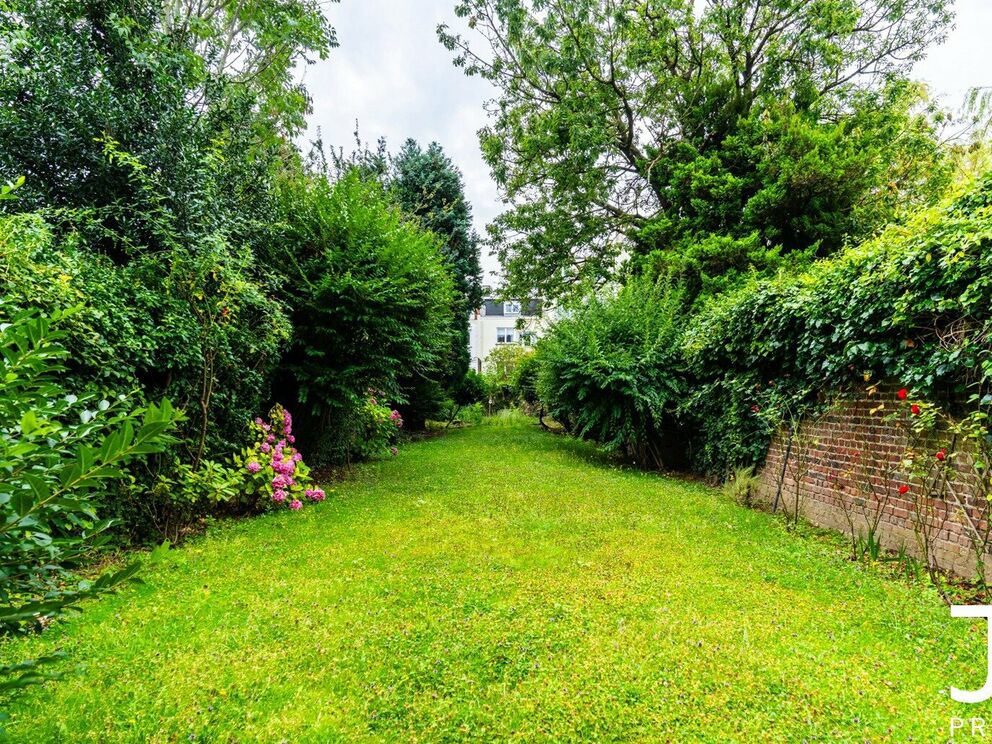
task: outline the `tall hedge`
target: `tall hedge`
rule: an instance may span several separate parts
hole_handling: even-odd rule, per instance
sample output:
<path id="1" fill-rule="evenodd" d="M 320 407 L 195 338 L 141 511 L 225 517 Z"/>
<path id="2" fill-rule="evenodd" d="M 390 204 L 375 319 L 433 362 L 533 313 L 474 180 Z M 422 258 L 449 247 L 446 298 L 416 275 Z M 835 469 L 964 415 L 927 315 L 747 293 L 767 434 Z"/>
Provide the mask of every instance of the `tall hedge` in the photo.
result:
<path id="1" fill-rule="evenodd" d="M 563 418 L 578 434 L 639 455 L 639 460 L 653 464 L 643 453 L 667 440 L 681 440 L 688 466 L 699 472 L 721 476 L 737 465 L 762 462 L 775 427 L 813 411 L 822 395 L 893 378 L 919 395 L 961 401 L 988 401 L 992 395 L 992 182 L 991 173 L 942 206 L 926 210 L 904 224 L 892 225 L 871 240 L 814 263 L 806 271 L 747 281 L 733 291 L 714 296 L 691 316 L 673 294 L 636 279 L 615 296 L 594 298 L 557 325 L 540 346 L 542 396 L 552 414 Z"/>
<path id="2" fill-rule="evenodd" d="M 768 444 L 767 408 L 797 410 L 814 402 L 818 392 L 833 391 L 891 378 L 920 394 L 964 400 L 974 395 L 986 396 L 992 387 L 992 182 L 991 173 L 945 206 L 925 211 L 903 225 L 892 225 L 873 239 L 815 264 L 803 274 L 753 282 L 714 301 L 691 321 L 684 335 L 683 352 L 694 390 L 682 410 L 694 433 L 694 467 L 705 472 L 722 472 L 736 462 L 760 462 Z"/>
<path id="3" fill-rule="evenodd" d="M 449 350 L 454 286 L 450 269 L 440 251 L 437 237 L 403 215 L 378 183 L 364 181 L 354 169 L 332 184 L 320 175 L 287 185 L 282 196 L 286 223 L 270 261 L 279 265 L 289 279 L 286 295 L 292 307 L 293 341 L 282 368 L 280 391 L 295 400 L 300 429 L 321 442 L 313 454 L 317 463 L 343 459 L 349 417 L 369 393 L 384 396 L 394 403 L 406 402 L 401 380 L 415 373 L 428 376 L 441 374 Z"/>

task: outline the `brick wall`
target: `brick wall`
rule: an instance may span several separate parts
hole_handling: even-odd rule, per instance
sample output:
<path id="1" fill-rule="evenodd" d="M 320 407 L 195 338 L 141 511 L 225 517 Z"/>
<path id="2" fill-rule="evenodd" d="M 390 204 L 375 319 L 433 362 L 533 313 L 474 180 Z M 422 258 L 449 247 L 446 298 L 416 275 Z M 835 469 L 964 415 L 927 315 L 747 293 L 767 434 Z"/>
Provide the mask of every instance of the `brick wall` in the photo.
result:
<path id="1" fill-rule="evenodd" d="M 778 495 L 777 511 L 795 514 L 798 487 L 799 514 L 813 524 L 851 534 L 852 530 L 863 537 L 870 524 L 877 524 L 876 532 L 884 549 L 899 550 L 902 546 L 912 555 L 924 559 L 927 545 L 933 561 L 943 569 L 966 577 L 974 574 L 975 562 L 968 522 L 961 505 L 950 499 L 934 498 L 923 484 L 910 479 L 902 463 L 911 435 L 907 427 L 887 419 L 893 411 L 906 409 L 893 390 L 840 400 L 824 415 L 803 425 L 793 439 L 783 476 L 783 463 L 789 440 L 783 433 L 772 441 L 764 468 L 759 473 L 758 501 L 763 507 L 773 508 Z M 969 488 L 970 464 L 962 456 L 950 482 L 963 501 L 971 522 L 981 530 L 986 526 L 980 521 L 987 512 L 984 501 L 963 498 L 975 489 Z M 906 495 L 899 494 L 900 485 L 910 486 Z M 921 535 L 913 528 L 919 523 Z"/>

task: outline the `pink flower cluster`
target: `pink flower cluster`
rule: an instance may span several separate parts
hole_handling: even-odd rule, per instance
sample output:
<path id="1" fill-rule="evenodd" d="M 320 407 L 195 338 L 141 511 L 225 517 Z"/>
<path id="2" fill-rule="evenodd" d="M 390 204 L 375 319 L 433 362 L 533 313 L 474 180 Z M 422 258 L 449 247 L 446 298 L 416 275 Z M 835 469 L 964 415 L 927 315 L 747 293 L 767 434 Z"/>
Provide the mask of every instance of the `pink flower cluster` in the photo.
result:
<path id="1" fill-rule="evenodd" d="M 401 414 L 395 409 L 391 411 L 390 420 L 397 428 L 401 428 L 403 425 L 403 420 Z"/>
<path id="2" fill-rule="evenodd" d="M 295 494 L 303 493 L 311 501 L 322 501 L 327 497 L 322 489 L 309 487 L 308 470 L 303 462 L 302 454 L 294 448 L 293 420 L 291 414 L 280 406 L 276 406 L 270 414 L 270 423 L 258 416 L 254 421 L 257 439 L 253 450 L 266 456 L 249 459 L 245 466 L 250 475 L 261 474 L 267 481 L 266 486 L 258 485 L 265 490 L 271 489 L 271 500 L 277 504 L 285 504 L 293 511 L 301 509 L 304 503 Z M 263 471 L 265 467 L 272 469 Z"/>

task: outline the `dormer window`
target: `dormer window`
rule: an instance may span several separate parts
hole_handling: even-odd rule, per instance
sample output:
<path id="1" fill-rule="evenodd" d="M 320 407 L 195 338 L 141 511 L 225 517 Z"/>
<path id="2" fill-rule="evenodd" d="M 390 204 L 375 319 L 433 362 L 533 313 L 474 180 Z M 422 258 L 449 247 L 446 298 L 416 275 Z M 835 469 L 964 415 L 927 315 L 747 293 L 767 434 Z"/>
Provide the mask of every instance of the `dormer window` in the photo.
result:
<path id="1" fill-rule="evenodd" d="M 515 317 L 520 315 L 521 309 L 521 304 L 517 302 L 508 301 L 504 303 L 504 316 L 509 317 Z"/>

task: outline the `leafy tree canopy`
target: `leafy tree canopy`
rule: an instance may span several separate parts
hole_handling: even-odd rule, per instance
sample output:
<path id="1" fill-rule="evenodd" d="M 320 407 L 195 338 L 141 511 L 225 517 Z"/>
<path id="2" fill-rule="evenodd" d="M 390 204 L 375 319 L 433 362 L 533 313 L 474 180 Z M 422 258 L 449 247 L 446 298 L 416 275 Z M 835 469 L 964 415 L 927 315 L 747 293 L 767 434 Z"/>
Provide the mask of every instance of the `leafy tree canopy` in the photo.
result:
<path id="1" fill-rule="evenodd" d="M 414 139 L 408 139 L 392 161 L 393 173 L 390 185 L 404 211 L 420 219 L 424 227 L 432 231 L 443 240 L 442 251 L 453 266 L 458 289 L 469 307 L 476 307 L 482 302 L 481 276 L 478 237 L 472 229 L 471 207 L 465 196 L 462 174 L 436 141 L 423 150 Z"/>
<path id="2" fill-rule="evenodd" d="M 599 282 L 613 275 L 623 255 L 651 256 L 655 270 L 687 275 L 699 285 L 706 277 L 776 264 L 778 257 L 800 249 L 829 253 L 850 237 L 862 237 L 903 209 L 929 200 L 946 180 L 946 168 L 929 119 L 919 112 L 920 90 L 907 83 L 908 70 L 930 45 L 942 40 L 951 18 L 947 0 L 709 0 L 700 10 L 692 0 L 462 0 L 456 10 L 481 41 L 472 42 L 442 26 L 438 35 L 468 73 L 485 76 L 500 92 L 491 109 L 492 123 L 480 133 L 484 155 L 512 207 L 490 229 L 509 276 L 511 292 L 523 296 L 535 289 L 552 298 L 587 280 Z"/>
<path id="3" fill-rule="evenodd" d="M 178 240 L 220 231 L 240 237 L 272 210 L 268 197 L 272 175 L 283 161 L 297 158 L 287 135 L 299 127 L 308 104 L 304 91 L 289 77 L 293 65 L 313 55 L 324 55 L 335 39 L 317 4 L 299 0 L 164 5 L 148 0 L 9 0 L 0 20 L 0 172 L 5 178 L 26 177 L 18 200 L 6 203 L 9 210 L 26 211 L 39 208 L 83 208 L 97 211 L 99 229 L 89 238 L 103 252 L 121 257 L 137 247 L 168 248 Z"/>

